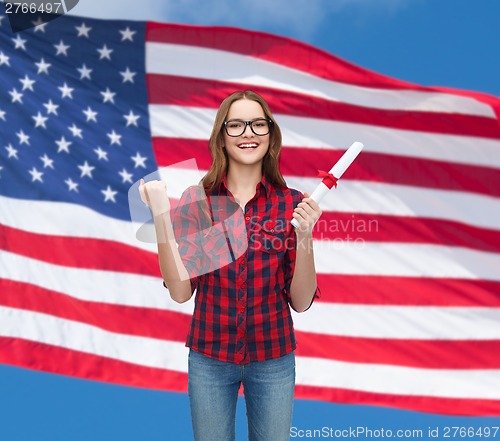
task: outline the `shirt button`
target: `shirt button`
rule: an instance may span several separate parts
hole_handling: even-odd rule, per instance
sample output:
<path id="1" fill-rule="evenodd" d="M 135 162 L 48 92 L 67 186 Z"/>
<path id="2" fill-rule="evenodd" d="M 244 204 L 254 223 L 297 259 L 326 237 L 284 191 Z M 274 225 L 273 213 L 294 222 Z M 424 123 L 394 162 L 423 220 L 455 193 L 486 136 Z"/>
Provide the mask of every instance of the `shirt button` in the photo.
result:
<path id="1" fill-rule="evenodd" d="M 244 218 L 248 221 L 251 219 L 249 218 L 251 217 L 247 216 Z"/>

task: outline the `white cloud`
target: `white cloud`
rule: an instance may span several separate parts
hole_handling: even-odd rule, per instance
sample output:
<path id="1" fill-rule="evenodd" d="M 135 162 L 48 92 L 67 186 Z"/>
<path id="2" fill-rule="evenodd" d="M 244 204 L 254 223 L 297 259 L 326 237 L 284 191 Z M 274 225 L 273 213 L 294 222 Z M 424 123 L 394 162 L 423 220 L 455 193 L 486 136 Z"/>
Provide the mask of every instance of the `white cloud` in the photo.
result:
<path id="1" fill-rule="evenodd" d="M 111 19 L 146 20 L 154 20 L 161 21 L 164 14 L 164 7 L 161 1 L 154 0 L 80 0 L 78 4 L 70 13 L 72 15 L 94 18 Z"/>
<path id="2" fill-rule="evenodd" d="M 230 26 L 293 35 L 299 38 L 311 35 L 321 26 L 330 22 L 334 23 L 337 14 L 352 13 L 358 20 L 365 21 L 377 15 L 393 16 L 403 9 L 422 0 L 258 0 L 169 0 L 165 1 L 153 0 L 80 0 L 80 3 L 70 12 L 75 15 L 97 18 L 106 18 L 161 21 L 165 22 Z"/>

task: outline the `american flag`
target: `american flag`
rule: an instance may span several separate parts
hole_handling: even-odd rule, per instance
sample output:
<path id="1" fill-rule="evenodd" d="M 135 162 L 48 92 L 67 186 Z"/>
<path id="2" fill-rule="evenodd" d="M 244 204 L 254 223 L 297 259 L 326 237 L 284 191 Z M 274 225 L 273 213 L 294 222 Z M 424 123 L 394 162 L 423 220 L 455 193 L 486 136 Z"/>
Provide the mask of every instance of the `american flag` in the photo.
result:
<path id="1" fill-rule="evenodd" d="M 154 244 L 137 241 L 130 220 L 127 191 L 143 176 L 194 158 L 203 172 L 210 164 L 207 142 L 219 102 L 232 91 L 251 88 L 266 97 L 285 136 L 281 167 L 289 186 L 311 193 L 317 184 L 317 168 L 329 169 L 353 141 L 363 141 L 365 150 L 322 203 L 323 215 L 315 230 L 315 257 L 322 296 L 306 314 L 294 315 L 298 343 L 296 396 L 342 403 L 372 404 L 446 414 L 500 416 L 500 99 L 478 93 L 418 86 L 370 72 L 313 47 L 286 38 L 234 28 L 190 26 L 129 21 L 103 21 L 66 16 L 24 32 L 12 33 L 5 17 L 0 15 L 0 363 L 113 383 L 175 391 L 187 391 L 187 351 L 184 344 L 193 304 L 176 305 L 162 286 Z"/>

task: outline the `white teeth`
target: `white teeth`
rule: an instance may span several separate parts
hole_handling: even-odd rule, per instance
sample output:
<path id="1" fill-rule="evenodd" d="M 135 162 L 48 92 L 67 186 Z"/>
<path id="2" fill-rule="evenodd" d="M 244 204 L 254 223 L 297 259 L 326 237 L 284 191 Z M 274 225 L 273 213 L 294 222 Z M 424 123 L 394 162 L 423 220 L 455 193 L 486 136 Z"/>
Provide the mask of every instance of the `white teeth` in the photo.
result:
<path id="1" fill-rule="evenodd" d="M 239 148 L 256 148 L 257 146 L 257 144 L 241 144 L 240 143 Z"/>

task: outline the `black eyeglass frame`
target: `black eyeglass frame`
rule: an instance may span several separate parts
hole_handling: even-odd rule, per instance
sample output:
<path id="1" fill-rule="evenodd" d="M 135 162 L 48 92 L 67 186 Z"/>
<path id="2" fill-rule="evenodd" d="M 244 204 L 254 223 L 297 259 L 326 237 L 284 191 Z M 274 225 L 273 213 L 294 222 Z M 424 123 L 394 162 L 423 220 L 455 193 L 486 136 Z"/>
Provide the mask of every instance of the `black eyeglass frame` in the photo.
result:
<path id="1" fill-rule="evenodd" d="M 251 131 L 256 135 L 259 136 L 265 136 L 269 134 L 271 130 L 273 123 L 272 119 L 266 118 L 260 118 L 253 120 L 249 121 L 245 121 L 238 119 L 232 119 L 224 122 L 223 124 L 227 135 L 231 137 L 236 137 L 241 136 L 245 133 L 247 126 L 250 126 Z M 244 126 L 242 132 L 238 135 L 233 135 L 229 134 L 227 126 L 227 124 L 231 122 L 240 122 L 244 124 Z M 267 121 L 269 125 L 269 129 L 267 133 L 263 134 L 260 134 L 256 133 L 253 127 L 253 123 L 258 122 L 260 121 Z"/>

